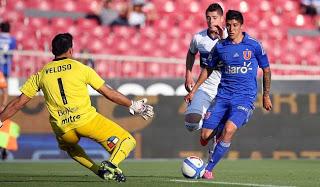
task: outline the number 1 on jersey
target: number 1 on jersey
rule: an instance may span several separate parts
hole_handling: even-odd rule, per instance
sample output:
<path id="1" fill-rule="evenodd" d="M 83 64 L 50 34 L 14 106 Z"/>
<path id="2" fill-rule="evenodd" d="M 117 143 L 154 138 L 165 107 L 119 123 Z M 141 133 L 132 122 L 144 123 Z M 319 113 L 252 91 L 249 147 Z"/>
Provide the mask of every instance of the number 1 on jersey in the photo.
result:
<path id="1" fill-rule="evenodd" d="M 68 103 L 67 100 L 64 90 L 63 83 L 62 84 L 62 79 L 60 78 L 57 79 L 59 87 L 59 88 L 63 103 L 65 105 Z"/>

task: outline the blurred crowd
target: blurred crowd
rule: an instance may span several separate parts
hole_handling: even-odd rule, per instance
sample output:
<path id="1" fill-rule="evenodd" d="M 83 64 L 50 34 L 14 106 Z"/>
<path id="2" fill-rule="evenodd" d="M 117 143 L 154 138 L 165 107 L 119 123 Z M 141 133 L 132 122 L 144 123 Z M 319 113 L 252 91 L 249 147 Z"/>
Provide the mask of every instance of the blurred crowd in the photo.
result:
<path id="1" fill-rule="evenodd" d="M 311 16 L 315 21 L 316 25 L 316 26 L 320 31 L 320 21 L 319 17 L 320 13 L 320 0 L 301 0 L 300 7 L 301 9 L 301 13 L 307 15 Z"/>
<path id="2" fill-rule="evenodd" d="M 115 1 L 111 0 L 103 0 L 96 10 L 92 13 L 87 14 L 86 18 L 96 19 L 99 24 L 102 25 L 113 26 L 120 25 L 127 26 L 131 26 L 139 28 L 144 26 L 146 23 L 151 24 L 157 19 L 157 15 L 155 7 L 153 3 L 148 1 L 142 0 L 133 0 L 125 2 L 119 2 L 115 3 Z"/>

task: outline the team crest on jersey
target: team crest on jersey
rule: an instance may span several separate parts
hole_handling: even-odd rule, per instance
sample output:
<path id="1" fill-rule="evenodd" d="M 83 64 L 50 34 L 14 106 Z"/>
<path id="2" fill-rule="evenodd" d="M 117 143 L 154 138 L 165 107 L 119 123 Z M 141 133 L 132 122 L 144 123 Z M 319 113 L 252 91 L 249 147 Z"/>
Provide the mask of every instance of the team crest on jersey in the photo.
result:
<path id="1" fill-rule="evenodd" d="M 208 119 L 211 115 L 211 112 L 206 112 L 204 118 L 204 119 Z"/>
<path id="2" fill-rule="evenodd" d="M 116 136 L 111 136 L 113 137 L 108 138 L 107 142 L 107 146 L 112 150 L 116 145 L 119 140 Z"/>
<path id="3" fill-rule="evenodd" d="M 246 50 L 247 51 L 243 51 L 243 56 L 245 60 L 250 60 L 251 59 L 252 51 Z"/>

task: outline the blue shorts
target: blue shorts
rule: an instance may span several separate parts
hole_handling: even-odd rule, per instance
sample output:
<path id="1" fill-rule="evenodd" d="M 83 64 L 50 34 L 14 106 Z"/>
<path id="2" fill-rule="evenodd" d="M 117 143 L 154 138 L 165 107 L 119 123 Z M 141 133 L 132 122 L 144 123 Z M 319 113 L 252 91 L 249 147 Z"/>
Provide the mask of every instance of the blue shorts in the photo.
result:
<path id="1" fill-rule="evenodd" d="M 211 105 L 207 111 L 204 118 L 203 124 L 203 128 L 211 129 L 215 129 L 217 128 L 219 124 L 225 124 L 226 121 L 229 120 L 231 121 L 239 128 L 247 123 L 252 114 L 254 109 L 254 105 L 252 101 L 247 101 L 239 99 L 235 100 L 231 99 L 232 100 L 218 98 L 216 101 L 215 105 Z"/>

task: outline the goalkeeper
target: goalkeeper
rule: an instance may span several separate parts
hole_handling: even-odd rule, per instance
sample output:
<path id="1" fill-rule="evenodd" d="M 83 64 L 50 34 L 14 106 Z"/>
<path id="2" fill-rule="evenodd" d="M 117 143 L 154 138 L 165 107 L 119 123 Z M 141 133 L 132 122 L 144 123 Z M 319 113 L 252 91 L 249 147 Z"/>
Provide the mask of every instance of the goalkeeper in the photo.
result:
<path id="1" fill-rule="evenodd" d="M 35 96 L 40 89 L 42 90 L 50 116 L 49 120 L 58 142 L 60 148 L 68 153 L 73 159 L 89 169 L 102 178 L 108 180 L 114 180 L 125 183 L 126 179 L 119 167 L 119 163 L 125 159 L 134 148 L 136 144 L 135 139 L 125 130 L 117 124 L 98 113 L 91 103 L 87 87 L 88 84 L 96 90 L 106 98 L 120 105 L 128 107 L 131 114 L 139 114 L 146 120 L 153 117 L 153 110 L 152 106 L 146 104 L 146 99 L 136 101 L 132 101 L 120 93 L 105 85 L 104 80 L 92 69 L 75 60 L 72 59 L 73 51 L 73 38 L 71 34 L 65 33 L 56 35 L 52 41 L 52 52 L 56 58 L 53 61 L 45 65 L 43 69 L 30 77 L 21 89 L 22 94 L 11 101 L 0 114 L 0 127 L 2 126 L 2 122 L 11 117 Z M 81 137 L 87 137 L 101 144 L 111 155 L 109 159 L 98 165 L 91 160 L 78 143 Z"/>

